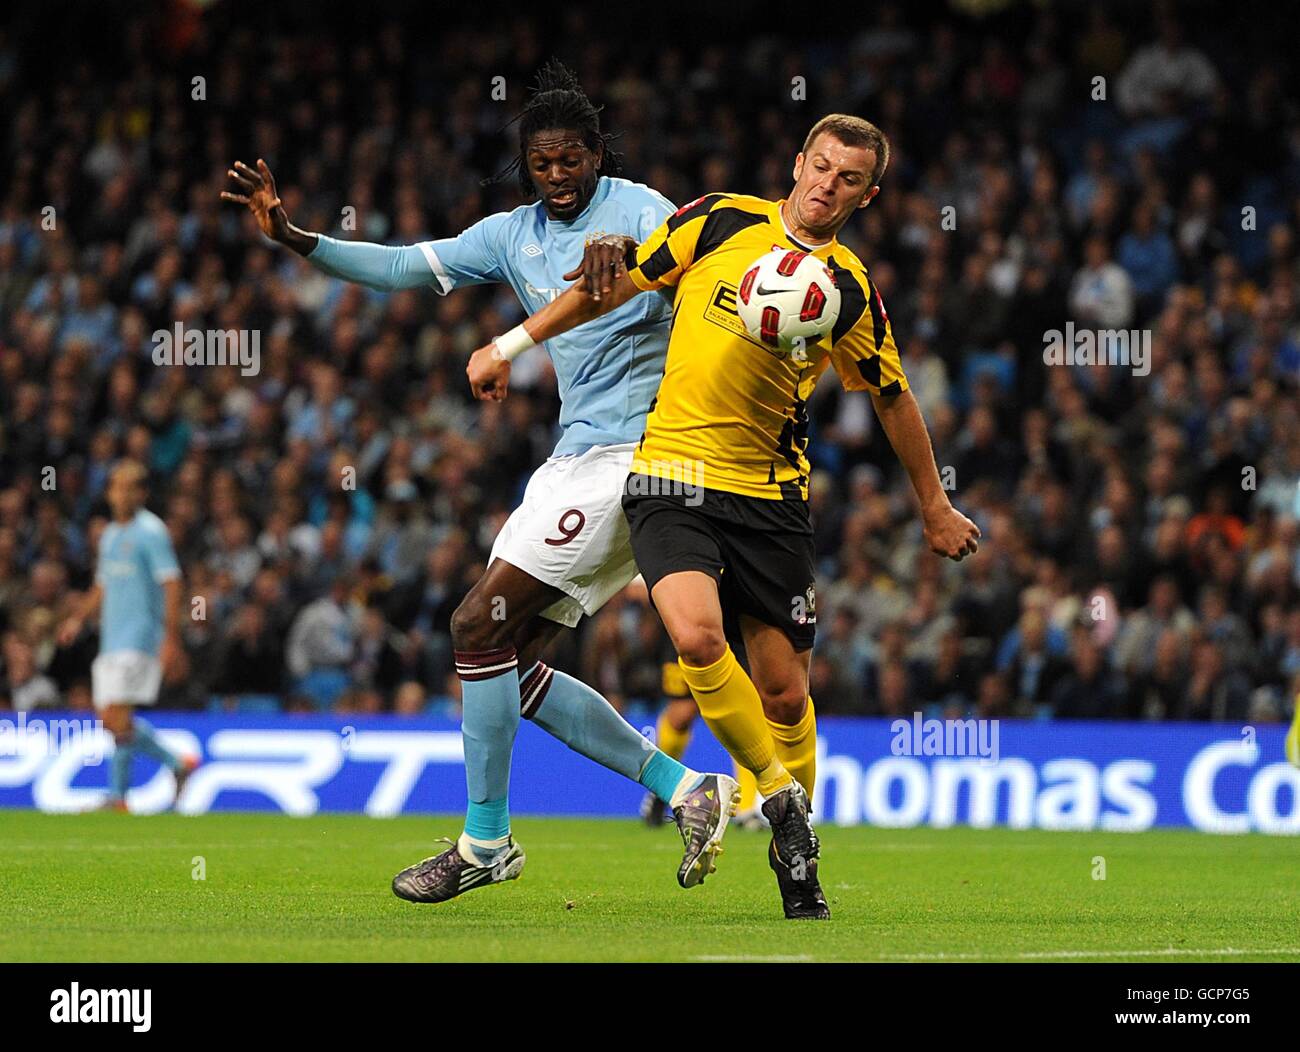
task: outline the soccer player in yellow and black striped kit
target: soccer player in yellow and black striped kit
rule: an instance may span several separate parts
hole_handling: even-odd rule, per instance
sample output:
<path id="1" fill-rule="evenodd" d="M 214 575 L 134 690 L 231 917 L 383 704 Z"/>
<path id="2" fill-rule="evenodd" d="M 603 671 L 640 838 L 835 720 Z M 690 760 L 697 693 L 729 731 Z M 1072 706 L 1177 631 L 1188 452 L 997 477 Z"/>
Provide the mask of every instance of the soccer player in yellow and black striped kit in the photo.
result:
<path id="1" fill-rule="evenodd" d="M 812 533 L 808 504 L 807 401 L 820 376 L 832 365 L 847 390 L 869 392 L 881 423 L 917 494 L 927 543 L 935 553 L 957 560 L 977 550 L 978 528 L 950 504 L 939 478 L 923 419 L 907 384 L 883 302 L 859 259 L 835 239 L 840 228 L 875 196 L 888 161 L 888 141 L 874 125 L 855 117 L 833 114 L 814 125 L 794 163 L 795 186 L 783 202 L 716 192 L 684 206 L 621 260 L 600 244 L 587 249 L 610 260 L 606 276 L 574 285 L 508 336 L 507 344 L 548 339 L 647 291 L 675 289 L 673 321 L 665 371 L 626 483 L 624 501 L 635 557 L 675 647 L 683 677 L 713 733 L 737 761 L 754 774 L 774 836 L 768 850 L 787 918 L 830 917 L 818 879 L 819 844 L 808 814 L 815 773 L 815 714 L 808 692 L 808 672 L 816 621 Z M 780 350 L 750 336 L 734 307 L 741 278 L 756 260 L 775 248 L 814 255 L 832 271 L 842 299 L 833 331 L 807 347 Z M 495 341 L 471 360 L 471 385 L 507 382 L 509 364 L 493 352 Z M 738 631 L 748 657 L 748 675 L 728 645 L 728 622 Z"/>

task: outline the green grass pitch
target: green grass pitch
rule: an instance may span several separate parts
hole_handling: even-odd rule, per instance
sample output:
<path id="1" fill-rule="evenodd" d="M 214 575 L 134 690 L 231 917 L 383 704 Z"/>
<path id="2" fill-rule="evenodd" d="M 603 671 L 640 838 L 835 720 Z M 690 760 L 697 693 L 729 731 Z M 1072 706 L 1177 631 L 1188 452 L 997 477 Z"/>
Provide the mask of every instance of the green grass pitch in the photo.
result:
<path id="1" fill-rule="evenodd" d="M 322 816 L 305 819 L 245 814 L 139 817 L 105 814 L 62 816 L 0 811 L 0 960 L 13 961 L 555 961 L 1300 960 L 1300 840 L 1259 836 L 1223 837 L 1177 831 L 1124 834 L 955 829 L 823 829 L 823 882 L 834 916 L 829 923 L 784 921 L 764 854 L 766 835 L 731 829 L 717 874 L 688 892 L 675 885 L 680 843 L 672 827 L 651 831 L 630 820 L 517 819 L 514 831 L 529 855 L 523 879 L 438 906 L 415 906 L 392 897 L 388 882 L 397 870 L 434 850 L 434 836 L 458 831 L 459 819 Z"/>

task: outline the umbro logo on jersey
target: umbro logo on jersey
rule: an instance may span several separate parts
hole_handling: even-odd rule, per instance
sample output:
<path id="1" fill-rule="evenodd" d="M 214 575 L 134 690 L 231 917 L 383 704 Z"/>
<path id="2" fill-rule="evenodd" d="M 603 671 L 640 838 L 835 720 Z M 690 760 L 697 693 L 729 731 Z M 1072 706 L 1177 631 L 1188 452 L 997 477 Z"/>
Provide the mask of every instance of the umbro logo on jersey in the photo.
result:
<path id="1" fill-rule="evenodd" d="M 530 243 L 523 246 L 521 250 L 523 254 L 529 257 L 535 257 L 543 255 L 543 251 L 536 243 Z"/>

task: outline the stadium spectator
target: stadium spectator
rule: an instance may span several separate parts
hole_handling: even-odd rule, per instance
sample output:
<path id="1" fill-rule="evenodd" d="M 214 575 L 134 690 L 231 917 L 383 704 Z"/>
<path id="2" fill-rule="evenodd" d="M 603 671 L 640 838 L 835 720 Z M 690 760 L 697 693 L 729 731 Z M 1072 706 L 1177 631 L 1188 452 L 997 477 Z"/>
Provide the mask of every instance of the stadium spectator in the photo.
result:
<path id="1" fill-rule="evenodd" d="M 1085 626 L 1075 629 L 1071 658 L 1071 666 L 1051 688 L 1049 699 L 1051 715 L 1055 718 L 1083 719 L 1092 718 L 1120 718 L 1125 712 L 1125 691 L 1122 679 L 1106 667 L 1104 653 Z"/>
<path id="2" fill-rule="evenodd" d="M 53 680 L 38 670 L 32 647 L 15 632 L 5 633 L 3 641 L 3 652 L 6 671 L 5 693 L 12 708 L 19 711 L 26 711 L 41 706 L 53 706 L 59 703 L 59 691 Z"/>
<path id="3" fill-rule="evenodd" d="M 1212 639 L 1203 636 L 1194 643 L 1191 656 L 1191 670 L 1181 702 L 1174 714 L 1179 719 L 1243 722 L 1249 718 L 1250 693 L 1248 680 L 1243 672 L 1230 668 L 1226 663 L 1221 646 Z"/>
<path id="4" fill-rule="evenodd" d="M 286 650 L 287 667 L 293 678 L 292 690 L 297 694 L 306 696 L 318 708 L 327 709 L 350 687 L 349 668 L 356 656 L 357 635 L 350 603 L 351 581 L 340 574 L 332 582 L 328 594 L 306 605 L 297 616 L 290 628 Z"/>
<path id="5" fill-rule="evenodd" d="M 1102 234 L 1094 234 L 1086 240 L 1084 248 L 1084 264 L 1075 274 L 1070 291 L 1070 307 L 1081 323 L 1104 329 L 1120 329 L 1128 327 L 1133 318 L 1135 293 L 1132 279 L 1123 267 L 1111 260 L 1108 243 Z"/>
<path id="6" fill-rule="evenodd" d="M 1122 69 L 1117 87 L 1117 99 L 1122 110 L 1131 118 L 1154 117 L 1177 111 L 1181 103 L 1207 103 L 1218 85 L 1218 77 L 1213 65 L 1204 53 L 1184 41 L 1182 27 L 1176 16 L 1166 14 L 1159 19 L 1159 40 L 1139 49 Z"/>
<path id="7" fill-rule="evenodd" d="M 1177 584 L 1172 576 L 1162 575 L 1152 581 L 1148 591 L 1148 600 L 1145 606 L 1133 612 L 1125 621 L 1114 650 L 1115 666 L 1128 676 L 1141 676 L 1150 671 L 1156 659 L 1159 642 L 1165 634 L 1171 631 L 1184 640 L 1189 639 L 1196 622 L 1190 610 L 1180 602 Z"/>

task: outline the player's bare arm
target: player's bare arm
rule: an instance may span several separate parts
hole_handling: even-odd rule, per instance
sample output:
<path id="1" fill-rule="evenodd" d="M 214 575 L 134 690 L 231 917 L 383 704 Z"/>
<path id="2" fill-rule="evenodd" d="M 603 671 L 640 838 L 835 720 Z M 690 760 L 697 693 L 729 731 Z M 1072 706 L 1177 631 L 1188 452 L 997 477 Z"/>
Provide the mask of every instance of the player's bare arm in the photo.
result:
<path id="1" fill-rule="evenodd" d="M 60 646 L 69 646 L 82 632 L 85 622 L 98 613 L 102 599 L 102 587 L 97 581 L 83 596 L 77 608 L 59 627 L 57 641 Z"/>
<path id="2" fill-rule="evenodd" d="M 920 505 L 926 542 L 934 553 L 958 561 L 978 551 L 979 528 L 951 504 L 940 480 L 924 419 L 912 393 L 905 391 L 895 395 L 872 395 L 873 404 L 890 443 L 908 473 Z"/>
<path id="3" fill-rule="evenodd" d="M 525 349 L 561 334 L 617 308 L 641 292 L 623 268 L 609 279 L 609 291 L 599 298 L 590 291 L 587 262 L 593 246 L 589 246 L 582 265 L 565 275 L 566 279 L 582 272 L 583 278 L 514 329 L 474 352 L 467 366 L 467 374 L 474 397 L 479 400 L 500 401 L 506 396 L 512 359 Z"/>
<path id="4" fill-rule="evenodd" d="M 297 228 L 289 220 L 276 189 L 274 178 L 265 161 L 258 158 L 256 170 L 237 160 L 227 174 L 240 192 L 221 191 L 220 199 L 247 206 L 262 233 L 270 239 L 286 246 L 303 256 L 310 254 L 316 247 L 318 235 Z"/>
<path id="5" fill-rule="evenodd" d="M 184 654 L 180 634 L 180 623 L 182 600 L 182 589 L 181 578 L 177 576 L 165 581 L 162 586 L 164 595 L 164 632 L 160 656 L 164 678 L 170 681 L 183 672 Z"/>

